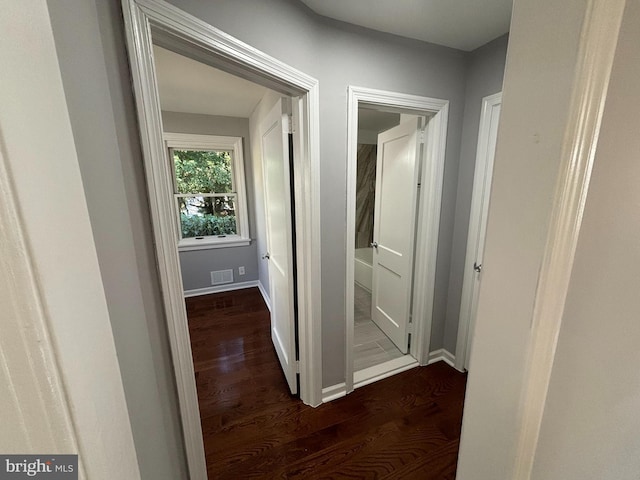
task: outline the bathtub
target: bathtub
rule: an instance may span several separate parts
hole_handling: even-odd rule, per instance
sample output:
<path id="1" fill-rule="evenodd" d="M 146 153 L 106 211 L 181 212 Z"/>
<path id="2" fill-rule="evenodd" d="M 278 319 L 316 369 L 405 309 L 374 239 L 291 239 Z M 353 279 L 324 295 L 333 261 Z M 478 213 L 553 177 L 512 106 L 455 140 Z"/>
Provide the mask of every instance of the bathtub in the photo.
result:
<path id="1" fill-rule="evenodd" d="M 372 291 L 372 270 L 373 248 L 355 248 L 354 273 L 354 279 L 357 284 L 369 291 Z"/>

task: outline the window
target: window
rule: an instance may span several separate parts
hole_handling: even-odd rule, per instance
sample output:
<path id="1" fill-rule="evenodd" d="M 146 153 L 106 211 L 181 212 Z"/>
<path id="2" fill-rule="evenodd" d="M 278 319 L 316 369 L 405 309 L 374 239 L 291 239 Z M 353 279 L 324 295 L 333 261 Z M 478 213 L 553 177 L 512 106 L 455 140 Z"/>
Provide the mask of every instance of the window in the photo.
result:
<path id="1" fill-rule="evenodd" d="M 189 250 L 229 246 L 248 245 L 249 240 L 242 147 L 242 138 L 202 135 L 165 133 L 164 137 L 168 150 L 174 184 L 174 196 L 180 232 L 179 250 Z"/>

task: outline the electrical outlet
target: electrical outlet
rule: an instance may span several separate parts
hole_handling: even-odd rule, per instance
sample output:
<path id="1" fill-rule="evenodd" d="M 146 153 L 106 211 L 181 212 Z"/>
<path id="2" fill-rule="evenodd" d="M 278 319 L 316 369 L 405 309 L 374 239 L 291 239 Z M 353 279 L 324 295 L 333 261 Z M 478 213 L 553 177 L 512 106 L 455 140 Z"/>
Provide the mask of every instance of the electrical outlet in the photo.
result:
<path id="1" fill-rule="evenodd" d="M 244 266 L 240 266 L 238 269 L 239 275 L 245 275 L 245 268 Z"/>

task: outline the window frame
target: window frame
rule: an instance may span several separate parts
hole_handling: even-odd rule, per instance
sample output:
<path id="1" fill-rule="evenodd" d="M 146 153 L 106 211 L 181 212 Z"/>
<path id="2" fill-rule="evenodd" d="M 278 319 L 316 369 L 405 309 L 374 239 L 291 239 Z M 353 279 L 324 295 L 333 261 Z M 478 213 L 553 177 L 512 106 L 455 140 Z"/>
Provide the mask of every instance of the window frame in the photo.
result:
<path id="1" fill-rule="evenodd" d="M 171 174 L 173 181 L 172 199 L 176 204 L 175 217 L 178 223 L 178 251 L 186 251 L 249 245 L 251 240 L 249 235 L 248 212 L 246 196 L 246 180 L 244 168 L 243 137 L 238 137 L 165 132 L 163 135 Z M 223 238 L 215 236 L 205 236 L 201 238 L 182 238 L 182 232 L 179 209 L 175 201 L 177 193 L 175 165 L 171 152 L 173 149 L 188 150 L 204 150 L 227 151 L 231 152 L 232 162 L 232 184 L 235 188 L 234 192 L 236 205 L 236 221 L 237 235 L 227 235 Z M 198 193 L 193 196 L 218 196 L 218 193 Z"/>

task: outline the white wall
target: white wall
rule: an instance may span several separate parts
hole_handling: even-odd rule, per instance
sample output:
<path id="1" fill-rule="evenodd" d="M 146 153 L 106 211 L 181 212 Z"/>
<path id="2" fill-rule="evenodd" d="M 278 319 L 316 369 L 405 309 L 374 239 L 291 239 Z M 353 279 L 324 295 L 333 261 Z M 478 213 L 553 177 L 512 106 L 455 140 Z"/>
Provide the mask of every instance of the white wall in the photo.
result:
<path id="1" fill-rule="evenodd" d="M 522 383 L 539 272 L 543 257 L 565 130 L 586 0 L 539 0 L 532 2 L 515 0 L 504 81 L 503 99 L 489 211 L 482 283 L 480 287 L 475 334 L 472 344 L 458 470 L 458 480 L 511 480 L 515 453 Z"/>
<path id="2" fill-rule="evenodd" d="M 640 91 L 637 86 L 640 75 L 640 1 L 630 0 L 627 5 L 616 54 L 573 271 L 563 317 L 532 478 L 536 480 L 558 479 L 569 480 L 638 480 L 640 473 L 640 296 L 640 117 Z"/>
<path id="3" fill-rule="evenodd" d="M 119 2 L 101 2 L 73 0 L 50 0 L 48 4 L 75 146 L 84 188 L 99 265 L 123 381 L 142 478 L 167 479 L 184 478 L 186 470 L 177 405 L 177 396 L 157 275 L 141 154 L 124 43 L 122 19 Z M 67 255 L 76 255 L 70 248 Z"/>
<path id="4" fill-rule="evenodd" d="M 37 0 L 14 1 L 0 0 L 0 32 L 0 85 L 0 153 L 3 201 L 12 198 L 10 215 L 3 216 L 1 229 L 16 227 L 12 232 L 3 232 L 0 247 L 3 281 L 15 275 L 14 285 L 2 293 L 0 309 L 3 327 L 1 360 L 3 383 L 0 403 L 1 447 L 3 452 L 46 454 L 45 448 L 67 453 L 79 453 L 79 478 L 114 478 L 141 479 L 114 339 L 80 171 L 47 4 Z M 16 365 L 13 361 L 21 355 L 32 364 Z M 14 290 L 20 281 L 25 290 Z M 14 412 L 18 418 L 5 418 Z"/>
<path id="5" fill-rule="evenodd" d="M 249 235 L 252 240 L 250 245 L 246 246 L 185 251 L 179 253 L 184 290 L 190 290 L 211 287 L 210 271 L 229 269 L 234 271 L 234 283 L 258 280 L 258 264 L 257 255 L 255 210 L 263 207 L 255 203 L 254 190 L 253 165 L 249 131 L 249 118 L 243 118 L 162 111 L 162 117 L 164 132 L 243 137 L 243 144 L 244 164 L 249 222 Z M 245 275 L 239 275 L 239 266 L 245 267 Z"/>

